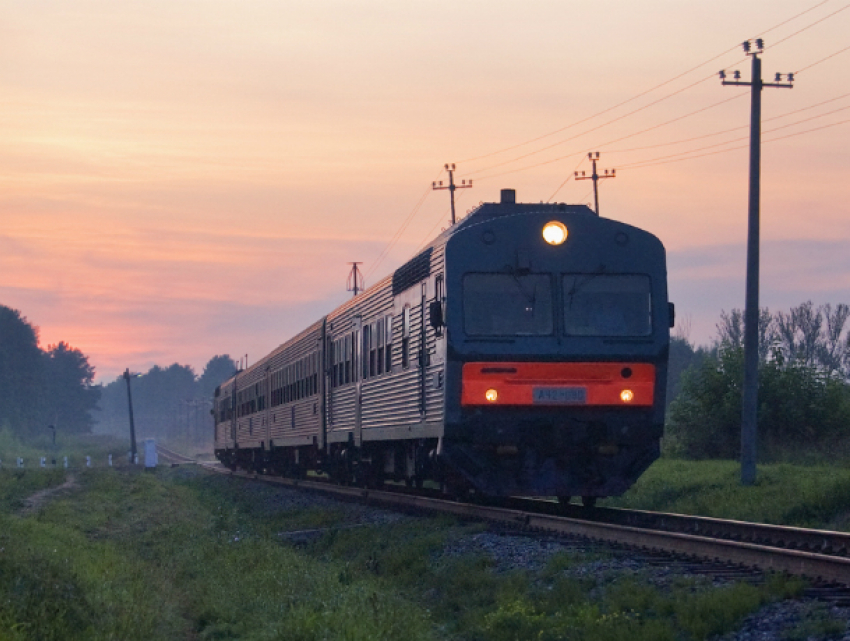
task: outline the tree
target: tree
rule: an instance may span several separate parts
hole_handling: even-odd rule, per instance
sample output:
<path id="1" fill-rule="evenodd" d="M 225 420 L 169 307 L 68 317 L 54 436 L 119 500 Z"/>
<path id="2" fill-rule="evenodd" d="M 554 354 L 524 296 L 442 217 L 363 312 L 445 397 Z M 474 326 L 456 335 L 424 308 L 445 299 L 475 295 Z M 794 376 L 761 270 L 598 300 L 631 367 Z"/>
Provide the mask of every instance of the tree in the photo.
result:
<path id="1" fill-rule="evenodd" d="M 96 408 L 100 395 L 100 389 L 93 385 L 95 370 L 89 363 L 87 357 L 78 349 L 73 348 L 64 342 L 50 346 L 43 356 L 44 362 L 44 399 L 42 409 L 43 422 L 52 424 L 65 432 L 78 433 L 90 433 L 93 423 L 91 412 Z"/>
<path id="2" fill-rule="evenodd" d="M 810 301 L 790 310 L 772 315 L 766 310 L 760 310 L 760 346 L 758 427 L 762 451 L 774 456 L 827 447 L 850 436 L 850 386 L 846 380 L 850 361 L 850 339 L 842 334 L 850 312 L 847 305 L 814 307 Z M 722 313 L 714 349 L 704 360 L 691 367 L 683 374 L 681 392 L 670 406 L 667 432 L 677 449 L 687 456 L 697 458 L 737 458 L 740 449 L 741 397 L 743 377 L 743 317 L 739 309 Z"/>
<path id="3" fill-rule="evenodd" d="M 216 355 L 211 358 L 206 365 L 202 374 L 199 380 L 199 388 L 198 393 L 201 397 L 210 399 L 212 398 L 216 387 L 229 378 L 233 376 L 237 368 L 235 361 L 228 355 Z"/>
<path id="4" fill-rule="evenodd" d="M 19 311 L 0 305 L 0 426 L 7 425 L 19 435 L 27 434 L 37 424 L 42 374 L 42 353 L 38 346 L 38 329 L 29 322 Z"/>

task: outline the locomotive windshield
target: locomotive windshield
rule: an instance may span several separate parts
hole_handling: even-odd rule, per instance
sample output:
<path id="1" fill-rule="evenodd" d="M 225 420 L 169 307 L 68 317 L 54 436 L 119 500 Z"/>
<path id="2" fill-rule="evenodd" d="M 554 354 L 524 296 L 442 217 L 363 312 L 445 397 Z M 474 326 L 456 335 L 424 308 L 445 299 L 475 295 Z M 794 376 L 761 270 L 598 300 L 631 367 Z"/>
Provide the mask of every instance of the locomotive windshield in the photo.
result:
<path id="1" fill-rule="evenodd" d="M 466 334 L 472 336 L 486 335 L 511 336 L 552 335 L 553 331 L 552 285 L 550 275 L 538 274 L 473 273 L 465 276 L 463 281 L 464 329 Z"/>
<path id="2" fill-rule="evenodd" d="M 615 275 L 597 273 L 593 274 L 563 274 L 564 326 L 567 335 L 584 336 L 646 336 L 651 334 L 651 315 L 650 278 L 645 275 Z"/>

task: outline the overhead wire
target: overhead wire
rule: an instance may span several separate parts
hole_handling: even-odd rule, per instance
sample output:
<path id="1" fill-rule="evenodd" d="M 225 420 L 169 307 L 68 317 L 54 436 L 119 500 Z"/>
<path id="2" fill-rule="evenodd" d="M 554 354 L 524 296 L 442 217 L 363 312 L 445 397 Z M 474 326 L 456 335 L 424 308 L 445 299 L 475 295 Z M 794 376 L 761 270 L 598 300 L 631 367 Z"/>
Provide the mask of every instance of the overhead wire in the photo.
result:
<path id="1" fill-rule="evenodd" d="M 784 42 L 834 16 L 841 12 L 850 8 L 850 3 L 841 8 L 792 33 L 772 44 L 771 47 L 775 47 Z"/>
<path id="2" fill-rule="evenodd" d="M 538 154 L 605 127 L 660 103 L 670 98 L 694 87 L 715 77 L 715 73 L 712 74 L 662 97 L 654 101 L 594 127 L 583 132 L 551 144 L 534 151 L 522 155 L 515 158 L 497 163 L 472 172 L 468 172 L 468 175 L 474 176 L 481 173 L 513 163 Z"/>
<path id="3" fill-rule="evenodd" d="M 650 145 L 625 149 L 606 149 L 606 153 L 626 153 L 685 143 L 724 134 L 743 129 L 747 129 L 750 125 L 743 125 L 739 126 L 688 138 Z M 849 92 L 836 97 L 778 115 L 763 119 L 762 122 L 768 122 L 779 119 L 798 113 L 812 109 L 850 96 Z M 739 94 L 736 98 L 746 97 L 747 94 Z"/>
<path id="4" fill-rule="evenodd" d="M 850 50 L 850 45 L 844 48 L 817 61 L 806 66 L 795 72 L 795 76 L 833 57 Z"/>
<path id="5" fill-rule="evenodd" d="M 556 135 L 605 114 L 653 92 L 683 77 L 737 49 L 737 45 L 667 80 L 614 105 L 553 131 L 520 143 L 487 153 L 463 159 L 459 163 L 472 162 L 505 153 Z M 832 0 L 823 0 L 806 9 L 761 32 L 760 36 L 771 32 L 830 2 Z M 847 6 L 784 38 L 772 46 L 776 45 L 844 10 Z M 493 168 L 492 166 L 478 172 Z"/>
<path id="6" fill-rule="evenodd" d="M 689 160 L 748 148 L 749 144 L 739 145 L 739 146 L 696 155 L 691 155 L 684 157 L 677 157 L 700 150 L 692 150 L 689 152 L 683 152 L 644 161 L 638 161 L 629 164 L 621 165 L 620 170 L 636 169 Z M 850 118 L 826 125 L 763 140 L 762 143 L 769 143 L 841 125 L 850 122 Z M 743 137 L 721 144 L 731 144 L 748 138 Z M 771 131 L 787 128 L 787 126 L 772 129 Z M 815 118 L 811 118 L 799 122 L 805 122 Z M 711 147 L 705 147 L 701 149 L 707 149 Z"/>
<path id="7" fill-rule="evenodd" d="M 570 180 L 574 178 L 575 172 L 584 162 L 585 158 L 583 157 L 575 167 L 572 173 L 571 172 L 568 176 L 546 201 L 547 202 L 551 202 L 557 194 Z"/>
<path id="8" fill-rule="evenodd" d="M 430 193 L 432 192 L 432 188 L 429 186 L 395 233 L 374 262 L 367 272 L 364 278 L 370 276 L 375 271 L 398 241 L 413 219 L 416 214 L 422 206 Z M 436 177 L 435 181 L 441 176 L 444 170 L 442 168 Z"/>

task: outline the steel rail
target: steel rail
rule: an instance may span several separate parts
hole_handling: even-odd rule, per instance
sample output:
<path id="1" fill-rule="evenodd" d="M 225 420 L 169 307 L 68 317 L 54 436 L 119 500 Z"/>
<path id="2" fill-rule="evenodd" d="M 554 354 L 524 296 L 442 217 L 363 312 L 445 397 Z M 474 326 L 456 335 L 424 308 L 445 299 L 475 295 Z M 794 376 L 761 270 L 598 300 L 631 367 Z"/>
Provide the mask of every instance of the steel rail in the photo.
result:
<path id="1" fill-rule="evenodd" d="M 769 532 L 781 533 L 791 545 L 800 545 L 799 540 L 793 540 L 792 534 L 800 534 L 804 539 L 821 541 L 821 549 L 838 549 L 845 552 L 850 535 L 843 533 L 750 523 L 681 515 L 617 509 L 588 509 L 584 518 L 544 513 L 525 509 L 474 504 L 407 493 L 338 485 L 314 480 L 296 479 L 230 470 L 217 463 L 198 463 L 206 469 L 227 475 L 332 494 L 377 505 L 450 514 L 460 517 L 506 524 L 517 528 L 534 530 L 718 562 L 736 564 L 765 571 L 775 571 L 822 581 L 850 586 L 850 557 L 763 544 L 755 541 Z M 615 514 L 616 518 L 640 522 L 655 518 L 661 523 L 691 524 L 685 528 L 696 531 L 672 531 L 641 525 L 607 522 Z M 743 534 L 748 527 L 758 534 L 748 533 L 746 541 L 698 533 L 720 528 L 724 524 L 730 525 L 730 530 Z M 823 541 L 844 541 L 841 545 L 824 545 Z"/>

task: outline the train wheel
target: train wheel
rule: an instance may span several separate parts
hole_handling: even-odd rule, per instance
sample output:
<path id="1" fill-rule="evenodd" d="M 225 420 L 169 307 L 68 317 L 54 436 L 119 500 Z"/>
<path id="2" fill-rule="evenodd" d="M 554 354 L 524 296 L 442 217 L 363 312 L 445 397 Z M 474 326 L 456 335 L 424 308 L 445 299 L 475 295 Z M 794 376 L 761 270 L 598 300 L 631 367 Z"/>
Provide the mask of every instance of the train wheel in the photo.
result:
<path id="1" fill-rule="evenodd" d="M 582 496 L 582 505 L 587 508 L 591 508 L 595 507 L 597 501 L 597 497 L 593 496 Z"/>

